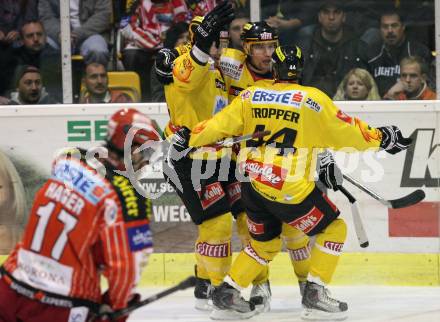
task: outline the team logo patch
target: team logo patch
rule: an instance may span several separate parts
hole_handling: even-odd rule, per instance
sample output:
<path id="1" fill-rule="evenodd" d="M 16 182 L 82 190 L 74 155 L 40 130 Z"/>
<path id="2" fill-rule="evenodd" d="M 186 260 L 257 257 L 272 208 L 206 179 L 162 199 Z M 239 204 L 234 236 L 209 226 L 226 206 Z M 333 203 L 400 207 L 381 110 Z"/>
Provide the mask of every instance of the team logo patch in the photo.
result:
<path id="1" fill-rule="evenodd" d="M 251 92 L 248 90 L 246 90 L 242 92 L 240 96 L 241 96 L 242 99 L 247 99 L 251 96 Z"/>
<path id="2" fill-rule="evenodd" d="M 356 127 L 358 127 L 363 137 L 366 142 L 370 142 L 373 140 L 377 141 L 381 141 L 382 135 L 380 131 L 379 130 L 375 128 L 371 128 L 368 124 L 356 118 L 354 118 L 354 122 Z"/>
<path id="3" fill-rule="evenodd" d="M 221 258 L 227 257 L 231 254 L 230 250 L 229 243 L 217 244 L 213 245 L 205 242 L 201 242 L 196 244 L 196 252 L 203 256 Z"/>
<path id="4" fill-rule="evenodd" d="M 220 183 L 219 182 L 215 182 L 204 187 L 203 191 L 202 191 L 198 191 L 198 193 L 202 207 L 205 210 L 216 202 L 225 197 L 225 193 Z"/>
<path id="5" fill-rule="evenodd" d="M 107 225 L 111 225 L 116 222 L 117 216 L 117 206 L 115 201 L 111 199 L 106 199 L 104 203 L 104 208 L 105 206 L 104 213 L 104 219 Z"/>
<path id="6" fill-rule="evenodd" d="M 247 224 L 249 232 L 255 235 L 259 235 L 264 234 L 265 231 L 263 223 L 256 223 L 251 220 L 248 217 L 247 220 Z"/>
<path id="7" fill-rule="evenodd" d="M 220 96 L 216 96 L 215 99 L 215 104 L 213 114 L 215 114 L 219 112 L 226 106 L 227 106 L 227 101 L 224 97 Z"/>
<path id="8" fill-rule="evenodd" d="M 285 177 L 287 173 L 287 170 L 280 167 L 274 165 L 264 164 L 260 162 L 256 161 L 251 161 L 249 160 L 241 164 L 242 170 L 248 173 L 251 179 L 253 179 L 261 183 L 276 189 L 281 190 L 283 186 Z"/>
<path id="9" fill-rule="evenodd" d="M 194 68 L 190 59 L 189 58 L 185 58 L 182 62 L 173 69 L 173 75 L 179 80 L 185 83 L 189 83 L 189 79 Z"/>
<path id="10" fill-rule="evenodd" d="M 229 203 L 232 205 L 238 200 L 240 199 L 241 195 L 241 187 L 240 182 L 235 182 L 227 186 L 227 195 Z"/>
<path id="11" fill-rule="evenodd" d="M 298 218 L 293 221 L 288 223 L 290 225 L 304 232 L 304 233 L 308 233 L 309 232 L 318 225 L 321 220 L 323 219 L 324 215 L 318 208 L 314 207 L 311 211 L 304 215 Z"/>
<path id="12" fill-rule="evenodd" d="M 257 104 L 272 104 L 270 103 L 288 106 L 292 106 L 300 108 L 302 102 L 305 96 L 305 92 L 297 90 L 291 91 L 280 91 L 260 90 L 256 90 L 253 94 L 252 99 L 252 103 Z"/>
<path id="13" fill-rule="evenodd" d="M 152 247 L 153 245 L 152 233 L 151 232 L 148 224 L 144 224 L 146 225 L 141 225 L 128 228 L 127 231 L 129 242 L 130 249 L 133 251 L 138 251 L 143 250 L 143 249 Z"/>

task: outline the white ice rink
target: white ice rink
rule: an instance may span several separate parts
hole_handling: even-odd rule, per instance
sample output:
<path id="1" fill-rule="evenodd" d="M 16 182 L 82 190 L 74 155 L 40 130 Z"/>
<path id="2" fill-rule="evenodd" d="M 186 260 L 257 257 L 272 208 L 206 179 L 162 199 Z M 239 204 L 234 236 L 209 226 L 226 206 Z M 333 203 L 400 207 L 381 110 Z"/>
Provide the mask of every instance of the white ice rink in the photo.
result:
<path id="1" fill-rule="evenodd" d="M 334 297 L 348 302 L 349 308 L 349 318 L 345 321 L 386 322 L 390 321 L 415 322 L 440 322 L 440 287 L 393 287 L 373 286 L 363 287 L 355 286 L 351 287 L 335 286 L 330 288 Z M 192 289 L 180 291 L 134 311 L 130 317 L 129 321 L 166 322 L 178 321 L 195 322 L 210 321 L 208 313 L 197 311 L 193 307 Z M 280 287 L 272 287 L 272 308 L 270 312 L 254 317 L 247 321 L 272 322 L 290 322 L 303 321 L 299 318 L 301 310 L 299 290 L 292 286 Z M 143 296 L 149 296 L 162 290 L 161 288 L 147 288 L 142 290 Z M 248 293 L 244 292 L 245 298 Z"/>

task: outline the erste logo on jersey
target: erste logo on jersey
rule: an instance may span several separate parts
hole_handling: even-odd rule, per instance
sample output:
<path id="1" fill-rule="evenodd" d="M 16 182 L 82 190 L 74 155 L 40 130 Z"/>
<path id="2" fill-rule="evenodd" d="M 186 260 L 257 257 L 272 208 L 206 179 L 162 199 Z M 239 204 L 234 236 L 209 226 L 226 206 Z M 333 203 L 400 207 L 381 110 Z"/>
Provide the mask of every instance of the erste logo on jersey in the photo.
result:
<path id="1" fill-rule="evenodd" d="M 93 173 L 78 162 L 80 161 L 66 160 L 58 160 L 54 166 L 53 171 L 53 179 L 60 181 L 69 188 L 73 189 L 88 201 L 94 205 L 96 205 L 109 191 L 103 179 Z"/>
<path id="2" fill-rule="evenodd" d="M 306 93 L 303 91 L 298 90 L 288 91 L 279 91 L 265 90 L 259 89 L 254 92 L 252 96 L 252 100 L 251 100 L 253 104 L 277 104 L 281 105 L 292 106 L 300 108 L 302 102 L 304 98 Z"/>

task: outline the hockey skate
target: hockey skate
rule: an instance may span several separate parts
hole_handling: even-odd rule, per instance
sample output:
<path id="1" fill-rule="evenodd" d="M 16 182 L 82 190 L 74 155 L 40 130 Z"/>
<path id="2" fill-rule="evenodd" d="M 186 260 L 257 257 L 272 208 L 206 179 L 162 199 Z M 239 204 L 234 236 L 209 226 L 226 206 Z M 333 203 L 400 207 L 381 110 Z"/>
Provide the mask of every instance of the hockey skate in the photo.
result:
<path id="1" fill-rule="evenodd" d="M 343 320 L 347 318 L 347 312 L 348 308 L 347 303 L 339 301 L 330 297 L 329 291 L 324 286 L 311 282 L 307 281 L 302 300 L 303 310 L 301 317 L 304 320 Z"/>
<path id="2" fill-rule="evenodd" d="M 271 292 L 270 285 L 269 281 L 267 281 L 263 283 L 258 285 L 253 285 L 250 296 L 250 298 L 249 302 L 253 303 L 257 312 L 260 313 L 268 312 L 270 310 Z"/>
<path id="3" fill-rule="evenodd" d="M 195 303 L 195 307 L 197 310 L 206 311 L 211 311 L 213 308 L 212 301 L 211 297 L 213 288 L 209 280 L 196 277 L 196 284 L 194 289 Z"/>
<path id="4" fill-rule="evenodd" d="M 257 314 L 254 304 L 245 300 L 241 297 L 240 292 L 236 289 L 228 284 L 224 282 L 221 286 L 215 288 L 212 294 L 213 305 L 214 307 L 211 313 L 210 318 L 214 320 L 235 320 L 248 319 Z"/>

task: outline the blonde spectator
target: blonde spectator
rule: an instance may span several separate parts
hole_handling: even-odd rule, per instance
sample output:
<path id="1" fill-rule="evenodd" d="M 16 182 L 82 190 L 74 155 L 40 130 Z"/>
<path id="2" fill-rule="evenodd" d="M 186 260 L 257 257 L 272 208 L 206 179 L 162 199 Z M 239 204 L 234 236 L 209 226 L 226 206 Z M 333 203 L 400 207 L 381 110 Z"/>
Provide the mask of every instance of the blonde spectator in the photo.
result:
<path id="1" fill-rule="evenodd" d="M 11 160 L 0 150 L 0 256 L 8 253 L 19 239 L 24 221 L 26 201 L 25 200 L 25 191 L 21 180 Z"/>
<path id="2" fill-rule="evenodd" d="M 377 86 L 372 76 L 367 70 L 359 68 L 354 68 L 347 73 L 339 85 L 336 93 L 333 98 L 335 100 L 380 100 L 381 98 L 379 94 Z"/>

